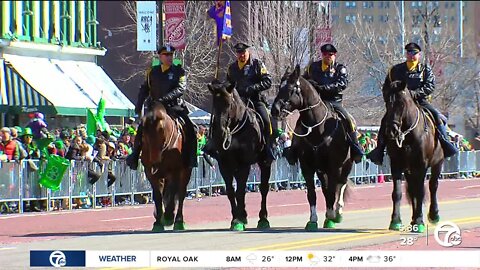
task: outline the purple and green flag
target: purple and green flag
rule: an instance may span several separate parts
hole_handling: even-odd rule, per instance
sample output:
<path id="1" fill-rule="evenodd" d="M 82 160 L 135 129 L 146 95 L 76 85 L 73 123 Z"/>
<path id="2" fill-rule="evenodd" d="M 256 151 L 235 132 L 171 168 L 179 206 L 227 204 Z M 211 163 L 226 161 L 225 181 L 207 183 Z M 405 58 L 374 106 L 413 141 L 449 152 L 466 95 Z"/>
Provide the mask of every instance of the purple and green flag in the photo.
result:
<path id="1" fill-rule="evenodd" d="M 208 16 L 215 20 L 216 24 L 217 34 L 217 45 L 219 45 L 221 40 L 225 40 L 231 37 L 232 33 L 231 14 L 231 10 L 230 1 L 217 1 L 216 5 L 212 6 L 208 11 Z"/>

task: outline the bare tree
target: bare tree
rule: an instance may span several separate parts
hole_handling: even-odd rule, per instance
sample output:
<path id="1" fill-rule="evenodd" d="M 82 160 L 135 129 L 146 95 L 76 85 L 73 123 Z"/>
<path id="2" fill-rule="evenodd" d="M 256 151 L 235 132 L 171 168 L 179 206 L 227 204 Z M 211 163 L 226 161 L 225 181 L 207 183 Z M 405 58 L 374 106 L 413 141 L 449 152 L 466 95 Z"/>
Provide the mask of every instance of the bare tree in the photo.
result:
<path id="1" fill-rule="evenodd" d="M 186 1 L 185 15 L 186 44 L 186 48 L 177 54 L 182 59 L 183 67 L 186 71 L 187 77 L 187 90 L 184 97 L 196 105 L 200 105 L 208 94 L 208 90 L 206 86 L 206 82 L 213 77 L 215 62 L 216 47 L 214 22 L 207 17 L 206 12 L 214 3 L 213 1 Z M 129 54 L 121 55 L 121 59 L 132 71 L 128 76 L 118 79 L 124 82 L 131 80 L 139 76 L 144 77 L 146 71 L 156 56 L 156 52 L 141 52 L 133 51 Z M 130 21 L 124 25 L 109 30 L 114 34 L 120 34 L 126 32 L 136 32 L 136 1 L 123 1 L 123 11 L 128 17 Z M 117 47 L 130 46 L 137 41 L 133 40 L 128 44 L 121 44 Z"/>
<path id="2" fill-rule="evenodd" d="M 255 47 L 257 56 L 265 63 L 274 81 L 274 85 L 271 90 L 271 95 L 275 92 L 280 79 L 288 66 L 292 68 L 297 64 L 301 64 L 304 67 L 315 57 L 312 53 L 312 34 L 316 28 L 325 23 L 321 6 L 310 1 L 250 1 L 246 4 L 248 9 L 243 19 L 249 22 L 249 40 Z"/>
<path id="3" fill-rule="evenodd" d="M 354 116 L 363 116 L 356 120 L 361 123 L 380 123 L 379 118 L 384 114 L 384 108 L 381 90 L 385 77 L 390 67 L 403 61 L 402 48 L 405 44 L 400 44 L 400 25 L 393 23 L 393 16 L 383 17 L 385 21 L 380 27 L 376 24 L 372 24 L 368 15 L 357 14 L 353 21 L 352 30 L 341 35 L 339 29 L 334 29 L 335 43 L 343 45 L 340 49 L 338 60 L 347 64 L 349 71 L 350 84 L 346 91 L 345 99 L 346 107 L 351 109 Z M 442 29 L 442 33 L 433 33 L 438 21 L 431 19 L 436 10 L 419 9 L 412 16 L 423 18 L 423 24 L 421 24 L 417 33 L 411 32 L 407 33 L 407 39 L 424 45 L 424 61 L 431 65 L 436 77 L 436 90 L 432 96 L 432 101 L 442 113 L 447 114 L 463 113 L 461 103 L 464 95 L 473 96 L 473 84 L 475 80 L 475 65 L 468 61 L 459 61 L 458 56 L 451 53 L 458 51 L 459 42 L 455 40 L 454 29 L 448 28 Z"/>

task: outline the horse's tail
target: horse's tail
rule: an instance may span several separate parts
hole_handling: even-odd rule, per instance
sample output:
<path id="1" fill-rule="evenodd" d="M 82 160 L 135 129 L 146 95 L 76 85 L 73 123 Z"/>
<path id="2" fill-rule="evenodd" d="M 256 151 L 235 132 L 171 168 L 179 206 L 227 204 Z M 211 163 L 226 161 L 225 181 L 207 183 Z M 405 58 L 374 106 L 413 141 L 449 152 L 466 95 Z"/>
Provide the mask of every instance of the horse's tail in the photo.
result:
<path id="1" fill-rule="evenodd" d="M 409 185 L 408 181 L 405 181 L 405 191 L 406 197 L 408 201 L 409 204 L 412 205 L 412 199 L 415 198 L 415 193 L 418 191 L 414 189 L 418 188 L 415 185 L 411 186 Z M 425 201 L 422 201 L 422 206 L 424 202 Z M 424 200 L 425 200 L 426 196 L 424 196 Z M 424 183 L 422 180 L 422 184 Z"/>

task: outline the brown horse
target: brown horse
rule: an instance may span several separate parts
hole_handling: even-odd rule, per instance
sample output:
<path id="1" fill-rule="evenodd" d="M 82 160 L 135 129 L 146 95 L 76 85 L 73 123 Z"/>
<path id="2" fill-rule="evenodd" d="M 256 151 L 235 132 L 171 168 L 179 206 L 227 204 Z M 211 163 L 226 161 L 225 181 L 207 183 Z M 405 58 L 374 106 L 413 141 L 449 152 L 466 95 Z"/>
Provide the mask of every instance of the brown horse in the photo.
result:
<path id="1" fill-rule="evenodd" d="M 169 226 L 174 224 L 173 230 L 185 230 L 185 224 L 183 218 L 183 203 L 186 196 L 187 187 L 191 174 L 192 168 L 185 165 L 182 158 L 182 141 L 185 137 L 181 126 L 167 114 L 165 107 L 160 103 L 156 103 L 151 112 L 147 113 L 143 119 L 143 130 L 142 145 L 141 161 L 145 169 L 146 176 L 152 186 L 155 205 L 155 210 L 154 215 L 156 219 L 152 231 L 157 232 L 163 231 L 165 226 Z M 176 200 L 178 200 L 178 207 L 176 215 L 175 213 Z M 165 204 L 165 213 L 164 211 L 163 204 Z"/>
<path id="2" fill-rule="evenodd" d="M 438 179 L 441 172 L 444 156 L 441 144 L 437 138 L 434 122 L 428 118 L 420 106 L 412 98 L 410 91 L 406 90 L 406 83 L 402 80 L 391 78 L 392 82 L 388 86 L 388 96 L 386 104 L 387 109 L 385 117 L 385 137 L 387 141 L 387 152 L 390 158 L 394 186 L 392 194 L 393 208 L 389 229 L 394 230 L 400 230 L 402 226 L 400 214 L 400 204 L 402 196 L 401 184 L 402 172 L 405 176 L 407 184 L 407 192 L 412 208 L 412 222 L 406 229 L 415 232 L 422 232 L 426 229 L 423 220 L 423 204 L 425 193 L 424 182 L 428 167 L 432 168 L 429 182 L 430 198 L 430 207 L 428 215 L 430 222 L 435 223 L 440 220 L 437 199 Z"/>

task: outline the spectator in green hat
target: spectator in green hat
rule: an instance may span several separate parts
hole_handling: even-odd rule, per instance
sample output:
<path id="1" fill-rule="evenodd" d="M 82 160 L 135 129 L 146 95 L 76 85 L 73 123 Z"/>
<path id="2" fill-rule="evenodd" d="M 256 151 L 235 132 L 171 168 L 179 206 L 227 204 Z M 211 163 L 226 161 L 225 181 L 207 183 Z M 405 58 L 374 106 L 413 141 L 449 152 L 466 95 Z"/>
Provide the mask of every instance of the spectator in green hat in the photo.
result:
<path id="1" fill-rule="evenodd" d="M 33 140 L 33 133 L 31 129 L 27 127 L 27 128 L 24 129 L 23 137 L 22 135 L 23 141 L 23 145 L 25 150 L 27 154 L 26 158 L 29 159 L 39 159 L 40 157 L 40 152 L 38 148 Z"/>

